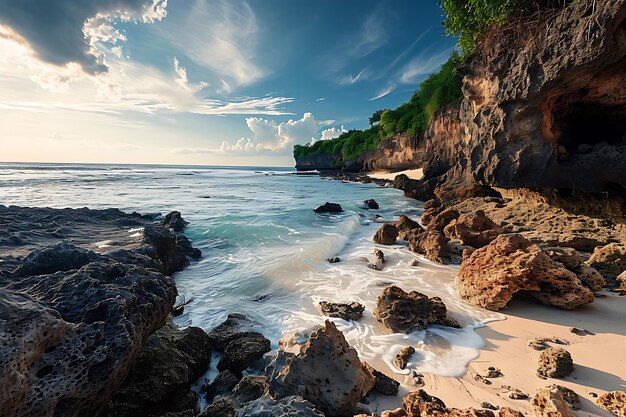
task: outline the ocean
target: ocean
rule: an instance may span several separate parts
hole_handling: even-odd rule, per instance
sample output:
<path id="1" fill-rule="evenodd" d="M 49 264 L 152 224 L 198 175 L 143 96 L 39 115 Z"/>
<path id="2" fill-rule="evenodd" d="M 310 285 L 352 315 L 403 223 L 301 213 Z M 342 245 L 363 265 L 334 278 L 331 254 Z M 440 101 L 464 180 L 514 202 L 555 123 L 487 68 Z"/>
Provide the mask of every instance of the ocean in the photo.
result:
<path id="1" fill-rule="evenodd" d="M 224 320 L 228 313 L 238 312 L 247 314 L 261 323 L 276 349 L 282 336 L 320 324 L 326 319 L 315 308 L 319 301 L 358 301 L 367 307 L 363 318 L 355 323 L 332 318 L 361 357 L 377 368 L 386 366 L 398 374 L 407 374 L 412 370 L 446 376 L 459 376 L 465 373 L 468 363 L 477 357 L 484 340 L 473 330 L 491 320 L 502 319 L 501 315 L 472 307 L 456 298 L 454 279 L 458 266 L 439 265 L 409 251 L 402 242 L 392 246 L 375 245 L 371 238 L 380 225 L 374 219 L 377 214 L 385 220 L 396 220 L 400 213 L 416 219 L 422 214 L 422 202 L 406 198 L 400 190 L 371 184 L 349 183 L 321 178 L 315 175 L 294 175 L 294 169 L 246 167 L 0 163 L 0 204 L 60 208 L 69 207 L 110 208 L 147 213 L 163 213 L 178 209 L 190 223 L 185 233 L 203 253 L 202 259 L 174 276 L 182 300 L 188 302 L 183 314 L 174 320 L 180 326 L 198 326 L 208 331 Z M 465 327 L 458 329 L 435 326 L 409 335 L 389 333 L 372 315 L 377 295 L 391 282 L 407 291 L 414 290 L 442 298 L 451 313 Z M 409 344 L 418 350 L 406 370 L 398 370 L 392 363 L 395 353 Z M 375 248 L 382 249 L 388 260 L 383 271 L 370 270 L 362 258 L 371 257 Z M 341 204 L 345 212 L 338 214 L 315 214 L 312 209 L 328 201 Z M 362 201 L 373 198 L 380 204 L 380 210 L 366 210 Z M 338 255 L 343 261 L 331 264 L 325 260 Z"/>

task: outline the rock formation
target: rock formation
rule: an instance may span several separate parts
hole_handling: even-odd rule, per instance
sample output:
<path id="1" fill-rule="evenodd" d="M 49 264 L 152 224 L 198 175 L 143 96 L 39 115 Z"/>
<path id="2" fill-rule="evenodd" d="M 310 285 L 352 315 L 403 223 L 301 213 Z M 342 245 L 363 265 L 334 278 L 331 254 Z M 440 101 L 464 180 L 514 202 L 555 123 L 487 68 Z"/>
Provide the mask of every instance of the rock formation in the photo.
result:
<path id="1" fill-rule="evenodd" d="M 357 353 L 346 341 L 343 335 L 331 321 L 326 321 L 322 327 L 312 333 L 309 339 L 301 349 L 299 354 L 289 359 L 287 364 L 271 382 L 271 392 L 273 397 L 282 398 L 297 395 L 309 401 L 318 409 L 328 416 L 337 416 L 352 415 L 357 404 L 375 385 L 375 379 L 364 364 L 359 359 Z"/>
<path id="2" fill-rule="evenodd" d="M 487 246 L 477 250 L 461 264 L 455 283 L 460 296 L 472 304 L 491 310 L 503 309 L 515 293 L 523 292 L 536 298 L 545 304 L 565 309 L 573 309 L 581 305 L 593 302 L 594 298 L 593 293 L 581 283 L 577 276 L 562 265 L 554 261 L 537 246 L 518 234 L 506 234 L 500 236 Z"/>
<path id="3" fill-rule="evenodd" d="M 409 234 L 420 234 L 423 230 L 422 226 L 418 222 L 411 219 L 405 215 L 400 215 L 398 221 L 394 224 L 398 231 L 398 239 L 404 240 L 408 240 Z"/>
<path id="4" fill-rule="evenodd" d="M 388 328 L 395 332 L 404 333 L 410 333 L 417 330 L 424 330 L 431 324 L 439 324 L 458 328 L 459 324 L 455 321 L 447 316 L 447 310 L 445 304 L 437 297 L 429 297 L 416 291 L 407 293 L 397 286 L 391 286 L 386 288 L 383 292 L 377 299 L 375 308 L 373 313 L 376 319 Z"/>
<path id="5" fill-rule="evenodd" d="M 553 385 L 548 387 L 538 390 L 531 402 L 532 409 L 536 417 L 576 417 L 569 403 L 564 399 L 563 392 L 558 386 Z"/>
<path id="6" fill-rule="evenodd" d="M 323 301 L 318 304 L 323 315 L 336 318 L 340 318 L 344 320 L 359 320 L 362 316 L 365 307 L 361 304 L 357 302 L 345 303 L 335 303 Z"/>
<path id="7" fill-rule="evenodd" d="M 496 237 L 503 233 L 503 229 L 486 216 L 482 210 L 477 210 L 473 213 L 460 215 L 457 219 L 453 219 L 444 229 L 444 235 L 450 239 L 457 239 L 463 242 L 463 244 L 478 248 L 485 246 L 492 242 Z"/>
<path id="8" fill-rule="evenodd" d="M 387 223 L 381 226 L 381 227 L 376 233 L 373 238 L 374 242 L 384 245 L 391 245 L 395 243 L 398 236 L 398 230 L 395 225 Z"/>
<path id="9" fill-rule="evenodd" d="M 169 266 L 178 264 L 187 248 L 179 246 L 182 237 L 154 223 L 155 217 L 123 213 L 118 210 L 66 209 L 62 210 L 0 207 L 2 218 L 11 224 L 0 232 L 0 246 L 7 261 L 0 264 L 0 315 L 3 319 L 3 330 L 0 334 L 0 360 L 3 370 L 0 374 L 0 389 L 7 394 L 0 397 L 0 408 L 6 416 L 74 416 L 95 415 L 105 407 L 114 392 L 122 383 L 147 338 L 163 325 L 174 304 L 177 292 L 172 279 L 163 273 L 173 272 Z M 98 254 L 87 249 L 99 249 L 91 242 L 110 239 L 111 243 L 106 254 Z M 131 227 L 144 227 L 144 236 L 132 237 L 126 232 Z M 153 229 L 160 239 L 147 239 L 145 229 Z M 161 252 L 159 244 L 168 248 Z"/>
<path id="10" fill-rule="evenodd" d="M 574 368 L 573 360 L 569 352 L 562 348 L 550 347 L 542 351 L 539 361 L 539 365 L 537 370 L 537 374 L 544 377 L 555 378 L 562 378 L 568 376 L 573 372 Z"/>
<path id="11" fill-rule="evenodd" d="M 440 231 L 433 229 L 428 229 L 425 231 L 418 234 L 410 235 L 408 246 L 411 251 L 423 255 L 429 260 L 440 263 L 449 263 L 451 260 L 450 256 L 451 256 L 447 238 Z"/>
<path id="12" fill-rule="evenodd" d="M 320 206 L 313 210 L 316 213 L 338 213 L 343 212 L 343 210 L 340 204 L 336 203 L 332 203 L 326 202 L 326 203 Z"/>
<path id="13" fill-rule="evenodd" d="M 596 403 L 601 407 L 605 409 L 615 415 L 619 417 L 626 417 L 626 392 L 622 391 L 612 391 L 604 394 L 597 399 Z"/>

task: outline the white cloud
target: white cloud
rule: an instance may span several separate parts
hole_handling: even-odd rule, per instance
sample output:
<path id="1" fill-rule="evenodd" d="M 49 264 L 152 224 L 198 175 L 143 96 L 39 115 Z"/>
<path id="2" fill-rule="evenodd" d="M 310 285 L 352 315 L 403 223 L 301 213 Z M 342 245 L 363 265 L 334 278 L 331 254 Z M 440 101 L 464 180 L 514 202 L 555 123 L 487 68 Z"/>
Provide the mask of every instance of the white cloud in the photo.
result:
<path id="1" fill-rule="evenodd" d="M 276 115 L 287 114 L 281 107 L 293 101 L 293 98 L 268 96 L 227 101 L 203 97 L 202 90 L 209 85 L 204 82 L 191 82 L 186 69 L 177 58 L 173 58 L 173 71 L 162 71 L 154 67 L 129 60 L 120 53 L 119 46 L 96 44 L 101 54 L 107 58 L 108 72 L 94 75 L 84 72 L 78 64 L 71 63 L 60 66 L 48 63 L 40 59 L 25 39 L 6 26 L 0 26 L 0 84 L 3 92 L 0 102 L 1 108 L 25 111 L 52 111 L 56 110 L 122 114 L 129 111 L 143 113 L 170 112 L 199 114 L 203 115 L 250 114 Z"/>
<path id="2" fill-rule="evenodd" d="M 260 66 L 256 61 L 256 49 L 259 39 L 259 29 L 255 15 L 247 2 L 220 0 L 213 2 L 195 0 L 192 4 L 184 9 L 185 13 L 181 16 L 165 20 L 157 29 L 157 34 L 171 44 L 180 49 L 197 64 L 211 70 L 224 80 L 225 91 L 230 92 L 232 85 L 244 85 L 252 83 L 267 75 L 268 71 Z"/>
<path id="3" fill-rule="evenodd" d="M 351 85 L 356 83 L 360 81 L 366 80 L 369 76 L 369 72 L 368 72 L 367 68 L 363 69 L 359 73 L 354 76 L 350 75 L 346 75 L 338 77 L 337 82 L 341 85 Z"/>
<path id="4" fill-rule="evenodd" d="M 426 50 L 413 59 L 402 68 L 400 78 L 401 83 L 412 84 L 418 82 L 424 76 L 435 72 L 441 65 L 447 61 L 454 48 L 450 48 L 431 55 Z"/>
<path id="5" fill-rule="evenodd" d="M 278 152 L 291 149 L 292 144 L 312 142 L 319 140 L 327 140 L 338 136 L 346 131 L 343 125 L 339 128 L 334 127 L 323 130 L 320 137 L 316 139 L 317 134 L 327 121 L 317 121 L 312 113 L 306 112 L 301 119 L 291 119 L 285 122 L 278 122 L 257 117 L 250 117 L 245 119 L 246 123 L 252 134 L 251 138 L 243 137 L 234 142 L 228 141 L 223 141 L 219 148 L 198 148 L 194 149 L 184 148 L 173 151 L 181 154 L 204 153 L 234 153 L 241 154 L 253 152 Z"/>
<path id="6" fill-rule="evenodd" d="M 339 128 L 333 127 L 322 131 L 320 140 L 327 140 L 339 137 L 341 134 L 347 132 L 343 125 Z"/>
<path id="7" fill-rule="evenodd" d="M 381 98 L 384 97 L 394 91 L 396 87 L 396 83 L 392 82 L 378 92 L 374 97 L 370 98 L 370 102 Z"/>

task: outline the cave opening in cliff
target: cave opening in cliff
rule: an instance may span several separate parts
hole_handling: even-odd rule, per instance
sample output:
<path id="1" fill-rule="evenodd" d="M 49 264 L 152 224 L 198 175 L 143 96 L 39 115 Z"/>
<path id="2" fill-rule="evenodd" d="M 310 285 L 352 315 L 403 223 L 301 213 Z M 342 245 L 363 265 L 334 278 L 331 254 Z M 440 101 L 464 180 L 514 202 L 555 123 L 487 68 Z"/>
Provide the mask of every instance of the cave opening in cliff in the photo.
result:
<path id="1" fill-rule="evenodd" d="M 558 144 L 565 146 L 569 153 L 586 153 L 592 150 L 594 146 L 604 144 L 612 146 L 626 146 L 626 106 L 608 106 L 585 103 L 571 105 L 569 113 L 561 119 L 561 137 Z"/>

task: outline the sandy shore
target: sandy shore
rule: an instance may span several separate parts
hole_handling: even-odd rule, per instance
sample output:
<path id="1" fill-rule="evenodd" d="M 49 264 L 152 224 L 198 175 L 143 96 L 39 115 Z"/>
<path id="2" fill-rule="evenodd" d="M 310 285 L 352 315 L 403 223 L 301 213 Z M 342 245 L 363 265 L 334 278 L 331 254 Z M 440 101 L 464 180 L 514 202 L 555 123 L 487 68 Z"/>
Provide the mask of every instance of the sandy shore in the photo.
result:
<path id="1" fill-rule="evenodd" d="M 423 170 L 420 168 L 414 169 L 390 173 L 383 171 L 372 172 L 367 175 L 371 178 L 378 179 L 382 179 L 386 180 L 393 181 L 397 175 L 403 174 L 407 175 L 411 179 L 418 180 L 423 177 Z"/>
<path id="2" fill-rule="evenodd" d="M 582 409 L 576 413 L 580 416 L 596 415 L 608 417 L 612 415 L 596 405 L 592 393 L 599 395 L 609 391 L 626 389 L 626 328 L 624 321 L 626 314 L 626 297 L 620 297 L 614 293 L 602 292 L 605 296 L 597 299 L 593 304 L 573 311 L 566 311 L 544 306 L 528 299 L 514 300 L 508 308 L 501 312 L 508 316 L 506 320 L 494 322 L 477 331 L 486 339 L 486 346 L 482 349 L 479 357 L 471 363 L 467 374 L 461 378 L 444 378 L 426 374 L 424 390 L 440 398 L 450 407 L 480 407 L 480 403 L 485 401 L 498 406 L 506 406 L 531 414 L 529 400 L 510 400 L 501 385 L 508 385 L 517 388 L 532 397 L 538 389 L 554 383 L 568 387 L 580 395 Z M 566 346 L 552 345 L 566 348 L 571 354 L 575 364 L 575 372 L 565 379 L 542 379 L 535 375 L 540 354 L 528 346 L 528 340 L 538 337 L 556 337 L 570 343 Z M 484 372 L 490 365 L 502 370 L 503 376 L 491 379 L 492 385 L 487 385 L 473 378 L 475 374 Z M 573 327 L 587 330 L 595 334 L 580 336 L 569 331 Z"/>

